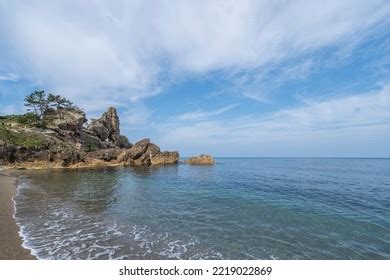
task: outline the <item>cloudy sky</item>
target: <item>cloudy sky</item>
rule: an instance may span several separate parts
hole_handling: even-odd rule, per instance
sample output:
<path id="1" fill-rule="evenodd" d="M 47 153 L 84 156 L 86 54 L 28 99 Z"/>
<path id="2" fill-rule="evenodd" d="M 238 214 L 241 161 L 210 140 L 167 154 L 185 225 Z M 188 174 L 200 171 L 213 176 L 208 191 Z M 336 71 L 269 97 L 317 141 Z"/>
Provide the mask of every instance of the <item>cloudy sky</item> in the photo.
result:
<path id="1" fill-rule="evenodd" d="M 99 116 L 109 105 L 119 108 L 122 130 L 132 142 L 148 136 L 164 149 L 178 149 L 183 156 L 201 153 L 210 153 L 217 156 L 291 156 L 390 157 L 390 1 L 371 1 L 331 1 L 172 1 L 0 1 L 0 115 L 24 112 L 22 101 L 25 95 L 37 89 L 64 95 L 86 110 L 89 118 Z"/>

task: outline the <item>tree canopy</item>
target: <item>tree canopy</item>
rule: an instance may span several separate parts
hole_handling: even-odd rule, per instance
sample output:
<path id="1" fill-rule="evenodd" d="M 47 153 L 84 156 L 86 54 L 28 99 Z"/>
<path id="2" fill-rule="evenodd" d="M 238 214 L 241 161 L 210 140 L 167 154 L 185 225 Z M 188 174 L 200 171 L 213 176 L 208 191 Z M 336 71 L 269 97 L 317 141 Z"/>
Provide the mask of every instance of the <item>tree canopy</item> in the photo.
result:
<path id="1" fill-rule="evenodd" d="M 26 104 L 23 104 L 27 107 L 27 111 L 34 113 L 37 117 L 37 125 L 43 125 L 43 117 L 45 113 L 49 108 L 53 108 L 58 111 L 60 118 L 62 118 L 62 110 L 76 108 L 71 101 L 60 95 L 55 95 L 51 93 L 47 94 L 43 91 L 37 91 L 37 90 L 26 96 L 24 100 Z"/>

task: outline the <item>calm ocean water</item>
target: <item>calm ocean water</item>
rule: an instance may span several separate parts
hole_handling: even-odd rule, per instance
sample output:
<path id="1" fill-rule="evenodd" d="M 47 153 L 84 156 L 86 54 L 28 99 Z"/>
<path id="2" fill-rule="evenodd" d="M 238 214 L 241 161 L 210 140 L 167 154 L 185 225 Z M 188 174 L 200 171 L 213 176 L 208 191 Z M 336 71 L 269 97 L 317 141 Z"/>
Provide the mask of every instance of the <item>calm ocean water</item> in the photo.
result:
<path id="1" fill-rule="evenodd" d="M 140 169 L 123 168 L 94 170 L 30 171 L 22 173 L 18 194 L 15 198 L 16 208 L 15 218 L 20 226 L 25 246 L 32 249 L 34 254 L 43 259 L 390 259 L 390 159 L 321 159 L 299 158 L 218 158 L 216 166 L 193 166 L 185 165 L 144 168 Z"/>

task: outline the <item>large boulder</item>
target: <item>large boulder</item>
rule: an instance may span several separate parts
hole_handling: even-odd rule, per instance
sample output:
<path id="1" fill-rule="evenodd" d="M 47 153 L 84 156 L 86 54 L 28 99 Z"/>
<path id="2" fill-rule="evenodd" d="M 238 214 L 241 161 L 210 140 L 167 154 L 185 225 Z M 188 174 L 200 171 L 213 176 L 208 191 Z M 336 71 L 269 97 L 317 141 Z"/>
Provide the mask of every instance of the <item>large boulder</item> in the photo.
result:
<path id="1" fill-rule="evenodd" d="M 146 153 L 150 158 L 151 156 L 151 158 L 160 153 L 160 148 L 156 145 L 154 143 L 150 143 L 148 146 L 147 151 L 146 149 Z"/>
<path id="2" fill-rule="evenodd" d="M 179 153 L 176 151 L 171 152 L 167 151 L 163 152 L 161 152 L 151 157 L 151 164 L 154 165 L 175 164 L 178 163 L 179 159 Z"/>
<path id="3" fill-rule="evenodd" d="M 139 158 L 144 154 L 145 154 L 147 150 L 150 143 L 150 139 L 144 139 L 135 143 L 132 147 L 128 149 L 123 151 L 118 157 L 118 162 L 122 162 L 126 163 L 127 162 L 131 162 Z"/>
<path id="4" fill-rule="evenodd" d="M 205 154 L 195 157 L 191 157 L 184 162 L 192 165 L 211 165 L 215 164 L 215 161 L 213 157 L 209 155 L 204 155 Z"/>
<path id="5" fill-rule="evenodd" d="M 179 152 L 161 152 L 159 147 L 153 143 L 150 142 L 150 139 L 146 138 L 141 140 L 137 142 L 129 149 L 123 150 L 116 160 L 117 163 L 122 163 L 126 166 L 143 166 L 163 164 L 176 164 L 179 160 Z"/>

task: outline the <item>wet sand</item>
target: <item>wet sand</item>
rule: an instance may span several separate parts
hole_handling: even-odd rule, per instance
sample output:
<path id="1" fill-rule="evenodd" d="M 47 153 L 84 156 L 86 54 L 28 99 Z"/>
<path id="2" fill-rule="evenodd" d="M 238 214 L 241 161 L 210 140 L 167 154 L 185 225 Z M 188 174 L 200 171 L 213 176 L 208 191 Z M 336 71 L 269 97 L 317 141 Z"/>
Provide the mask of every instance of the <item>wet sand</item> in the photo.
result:
<path id="1" fill-rule="evenodd" d="M 16 178 L 6 171 L 0 169 L 0 260 L 28 260 L 37 259 L 32 255 L 31 255 L 30 251 L 22 247 L 22 240 L 18 233 L 19 227 L 17 226 L 13 217 L 14 211 L 14 206 L 12 198 L 16 195 L 17 187 L 16 182 Z"/>

